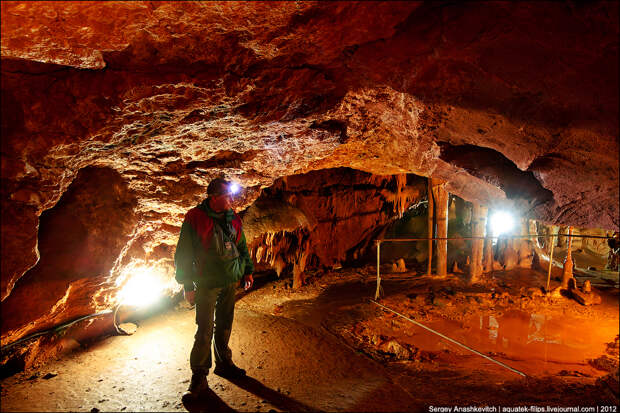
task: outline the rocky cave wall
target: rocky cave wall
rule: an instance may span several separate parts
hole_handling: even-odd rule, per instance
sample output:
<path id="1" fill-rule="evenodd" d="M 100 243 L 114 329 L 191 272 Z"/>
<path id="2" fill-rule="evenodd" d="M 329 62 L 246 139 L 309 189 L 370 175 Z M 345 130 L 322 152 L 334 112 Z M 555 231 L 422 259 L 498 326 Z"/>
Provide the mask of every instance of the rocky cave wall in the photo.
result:
<path id="1" fill-rule="evenodd" d="M 309 172 L 305 174 L 289 176 L 275 181 L 273 186 L 266 189 L 245 214 L 244 219 L 251 256 L 257 264 L 266 263 L 280 274 L 287 265 L 292 268 L 293 273 L 302 273 L 306 268 L 337 267 L 346 261 L 356 260 L 363 255 L 374 245 L 372 241 L 381 236 L 389 224 L 399 217 L 416 202 L 426 197 L 426 179 L 412 175 L 379 176 L 345 168 L 339 168 Z M 297 225 L 290 225 L 295 219 L 289 219 L 281 225 L 276 221 L 267 228 L 254 229 L 254 218 L 263 225 L 270 220 L 280 221 L 279 210 L 294 207 L 304 218 L 297 220 Z M 281 204 L 274 208 L 275 203 Z"/>
<path id="2" fill-rule="evenodd" d="M 618 2 L 334 2 L 91 2 L 2 2 L 1 51 L 2 134 L 1 139 L 1 294 L 3 313 L 3 343 L 39 326 L 13 313 L 46 263 L 59 272 L 50 278 L 43 305 L 33 307 L 33 314 L 52 314 L 46 325 L 71 312 L 72 301 L 103 307 L 124 267 L 138 260 L 169 265 L 184 212 L 199 202 L 210 179 L 223 173 L 239 181 L 247 189 L 235 208 L 243 211 L 279 178 L 321 169 L 347 167 L 377 175 L 408 174 L 443 179 L 449 192 L 491 207 L 504 207 L 549 224 L 618 229 Z M 42 231 L 65 223 L 68 240 L 51 243 Z M 63 210 L 73 204 L 84 214 L 78 219 L 63 218 Z M 74 261 L 61 242 L 77 246 Z M 66 271 L 69 260 L 85 267 Z M 113 220 L 111 232 L 95 230 Z M 91 197 L 105 206 L 101 209 L 83 199 Z M 92 255 L 92 262 L 83 262 L 79 254 Z M 73 287 L 62 292 L 59 282 Z"/>
<path id="3" fill-rule="evenodd" d="M 118 173 L 111 168 L 83 168 L 55 206 L 42 214 L 38 237 L 40 258 L 37 264 L 18 280 L 7 299 L 3 302 L 2 341 L 8 344 L 31 333 L 44 330 L 84 315 L 111 308 L 117 304 L 119 286 L 140 264 L 164 273 L 164 277 L 174 285 L 174 248 L 180 227 L 169 229 L 177 235 L 171 239 L 161 227 L 140 225 L 135 214 L 136 199 Z M 425 196 L 425 179 L 414 175 L 378 176 L 346 168 L 336 168 L 277 179 L 272 187 L 264 189 L 256 201 L 247 210 L 240 211 L 253 260 L 265 268 L 275 268 L 279 275 L 285 267 L 302 276 L 305 269 L 337 265 L 365 250 L 376 236 L 415 202 Z"/>

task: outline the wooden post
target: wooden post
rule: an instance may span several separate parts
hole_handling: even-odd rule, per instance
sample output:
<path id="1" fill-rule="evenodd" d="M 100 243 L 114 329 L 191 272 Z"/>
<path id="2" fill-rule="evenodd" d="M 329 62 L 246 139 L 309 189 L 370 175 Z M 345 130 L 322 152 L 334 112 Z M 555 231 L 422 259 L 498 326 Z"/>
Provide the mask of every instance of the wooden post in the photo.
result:
<path id="1" fill-rule="evenodd" d="M 427 275 L 431 275 L 432 267 L 433 239 L 433 232 L 434 210 L 434 206 L 432 186 L 432 178 L 428 178 L 428 239 L 428 258 Z"/>
<path id="2" fill-rule="evenodd" d="M 433 185 L 433 193 L 435 202 L 437 229 L 437 238 L 447 238 L 448 232 L 448 209 L 449 193 L 444 188 L 444 184 Z M 437 240 L 437 275 L 447 275 L 447 240 Z"/>
<path id="3" fill-rule="evenodd" d="M 472 248 L 470 266 L 470 283 L 478 282 L 481 274 L 482 274 L 482 261 L 483 255 L 484 239 L 472 239 Z M 482 206 L 478 202 L 473 202 L 472 225 L 472 237 L 483 237 L 486 223 L 487 208 Z"/>
<path id="4" fill-rule="evenodd" d="M 563 265 L 562 288 L 564 289 L 568 288 L 569 281 L 573 276 L 573 271 L 572 250 L 571 252 L 572 246 L 572 237 L 571 237 L 573 230 L 572 226 L 568 226 L 568 240 L 567 255 Z"/>
<path id="5" fill-rule="evenodd" d="M 483 272 L 486 273 L 492 272 L 493 268 L 493 262 L 494 258 L 493 249 L 493 242 L 492 235 L 491 220 L 489 216 L 488 216 L 490 211 L 487 211 L 486 230 L 486 238 L 484 241 L 484 258 L 483 262 L 484 267 Z"/>

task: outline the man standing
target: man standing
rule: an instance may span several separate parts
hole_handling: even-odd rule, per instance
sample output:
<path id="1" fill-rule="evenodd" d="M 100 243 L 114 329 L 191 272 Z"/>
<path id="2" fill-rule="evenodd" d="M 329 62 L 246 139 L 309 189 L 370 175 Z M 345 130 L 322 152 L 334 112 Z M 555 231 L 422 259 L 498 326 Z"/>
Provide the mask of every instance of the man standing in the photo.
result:
<path id="1" fill-rule="evenodd" d="M 192 372 L 192 377 L 188 392 L 192 395 L 199 395 L 208 390 L 207 375 L 212 364 L 211 349 L 212 337 L 214 336 L 215 374 L 227 378 L 245 377 L 245 371 L 233 364 L 231 350 L 228 345 L 233 321 L 235 298 L 235 286 L 243 278 L 245 290 L 253 285 L 253 264 L 249 255 L 240 219 L 231 208 L 234 184 L 218 177 L 208 184 L 207 193 L 208 197 L 196 207 L 188 211 L 183 222 L 175 254 L 176 280 L 184 286 L 184 296 L 190 304 L 196 304 L 196 322 L 198 326 L 190 356 L 190 365 Z"/>

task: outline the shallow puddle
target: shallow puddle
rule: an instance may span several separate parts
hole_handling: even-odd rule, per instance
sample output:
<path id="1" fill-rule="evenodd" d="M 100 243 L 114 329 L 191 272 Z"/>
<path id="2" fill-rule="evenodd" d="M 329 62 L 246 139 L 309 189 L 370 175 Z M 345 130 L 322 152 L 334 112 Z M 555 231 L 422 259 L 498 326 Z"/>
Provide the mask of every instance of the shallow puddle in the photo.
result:
<path id="1" fill-rule="evenodd" d="M 563 370 L 571 371 L 578 370 L 588 375 L 596 374 L 586 361 L 604 355 L 608 343 L 613 341 L 619 330 L 617 320 L 588 320 L 534 313 L 512 310 L 498 314 L 490 314 L 471 316 L 460 322 L 444 319 L 434 320 L 423 324 L 449 337 L 482 353 L 487 354 L 529 375 L 541 374 L 553 374 Z M 422 350 L 435 351 L 446 349 L 461 354 L 471 353 L 464 349 L 419 327 L 415 327 L 411 342 Z"/>

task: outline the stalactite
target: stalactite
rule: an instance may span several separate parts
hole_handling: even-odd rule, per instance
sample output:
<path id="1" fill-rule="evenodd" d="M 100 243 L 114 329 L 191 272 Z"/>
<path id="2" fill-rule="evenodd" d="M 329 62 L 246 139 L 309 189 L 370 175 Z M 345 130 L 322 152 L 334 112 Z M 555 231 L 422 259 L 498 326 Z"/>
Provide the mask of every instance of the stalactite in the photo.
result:
<path id="1" fill-rule="evenodd" d="M 304 229 L 299 229 L 292 232 L 281 231 L 273 233 L 268 233 L 260 235 L 254 242 L 250 250 L 250 255 L 257 263 L 264 262 L 274 268 L 279 277 L 289 264 L 293 264 L 293 274 L 294 288 L 300 287 L 304 281 L 303 274 L 306 268 L 308 262 L 308 258 L 312 255 L 311 246 L 309 238 L 309 232 Z"/>

